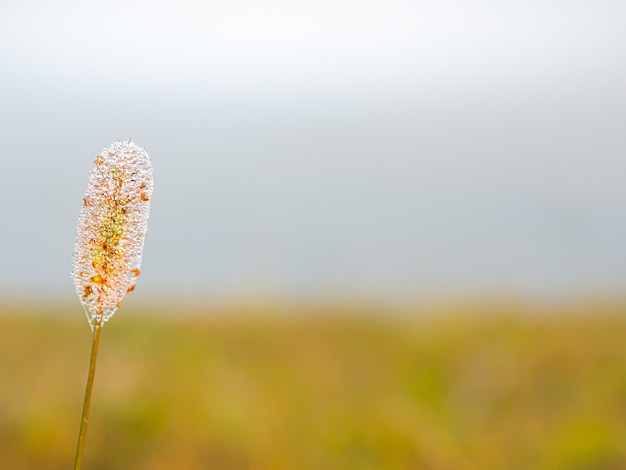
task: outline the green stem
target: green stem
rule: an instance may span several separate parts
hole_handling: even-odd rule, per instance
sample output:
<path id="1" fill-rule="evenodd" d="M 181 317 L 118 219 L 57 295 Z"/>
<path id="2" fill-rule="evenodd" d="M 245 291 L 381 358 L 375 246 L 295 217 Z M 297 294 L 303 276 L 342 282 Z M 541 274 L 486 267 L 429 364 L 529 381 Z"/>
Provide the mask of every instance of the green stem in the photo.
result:
<path id="1" fill-rule="evenodd" d="M 80 470 L 84 451 L 84 446 L 88 422 L 88 418 L 94 379 L 99 341 L 102 327 L 102 318 L 96 321 L 93 334 L 90 363 L 87 383 L 85 392 L 82 416 L 78 440 L 74 468 L 74 470 Z"/>

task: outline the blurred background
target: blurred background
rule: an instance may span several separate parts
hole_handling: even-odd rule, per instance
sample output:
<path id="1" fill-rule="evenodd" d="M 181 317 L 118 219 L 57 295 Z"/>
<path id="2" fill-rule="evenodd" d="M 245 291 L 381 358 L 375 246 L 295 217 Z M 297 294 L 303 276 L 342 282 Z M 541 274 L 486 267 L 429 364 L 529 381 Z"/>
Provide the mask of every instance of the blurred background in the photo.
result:
<path id="1" fill-rule="evenodd" d="M 618 1 L 370 0 L 231 2 L 162 1 L 56 2 L 1 0 L 0 5 L 0 207 L 4 221 L 0 235 L 0 332 L 0 468 L 67 468 L 71 461 L 91 340 L 69 277 L 78 214 L 94 157 L 113 141 L 131 138 L 150 153 L 154 164 L 155 189 L 139 287 L 104 333 L 86 453 L 89 468 L 625 468 L 626 330 L 626 132 L 626 4 Z"/>

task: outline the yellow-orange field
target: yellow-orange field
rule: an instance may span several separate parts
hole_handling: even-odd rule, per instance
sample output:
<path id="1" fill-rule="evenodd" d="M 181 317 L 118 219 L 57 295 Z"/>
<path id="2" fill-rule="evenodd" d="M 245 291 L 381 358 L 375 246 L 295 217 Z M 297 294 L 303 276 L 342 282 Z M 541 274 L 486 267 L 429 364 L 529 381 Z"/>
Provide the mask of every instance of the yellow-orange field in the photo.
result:
<path id="1" fill-rule="evenodd" d="M 212 310 L 199 307 L 189 316 L 189 308 L 124 308 L 103 328 L 83 468 L 87 470 L 145 469 L 626 469 L 626 305 L 605 306 L 538 308 L 518 306 L 455 308 L 448 312 L 375 312 L 373 308 L 319 306 L 272 315 L 271 309 Z M 42 309 L 5 305 L 0 307 L 0 469 L 67 469 L 72 467 L 88 364 L 91 336 L 80 307 L 74 305 L 75 314 L 60 313 L 61 307 Z"/>

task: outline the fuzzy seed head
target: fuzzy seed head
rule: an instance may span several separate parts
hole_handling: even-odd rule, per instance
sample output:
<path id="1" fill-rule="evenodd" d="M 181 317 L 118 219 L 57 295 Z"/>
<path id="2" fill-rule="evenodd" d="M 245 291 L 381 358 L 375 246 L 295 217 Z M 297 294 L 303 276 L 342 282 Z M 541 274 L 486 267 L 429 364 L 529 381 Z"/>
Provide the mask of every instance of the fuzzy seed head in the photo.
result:
<path id="1" fill-rule="evenodd" d="M 149 155 L 130 140 L 125 142 L 115 142 L 94 159 L 95 166 L 90 173 L 89 182 L 77 225 L 77 238 L 74 253 L 74 267 L 72 275 L 77 292 L 92 330 L 98 322 L 105 322 L 113 316 L 127 292 L 132 292 L 140 272 L 140 267 L 153 187 L 152 167 Z"/>

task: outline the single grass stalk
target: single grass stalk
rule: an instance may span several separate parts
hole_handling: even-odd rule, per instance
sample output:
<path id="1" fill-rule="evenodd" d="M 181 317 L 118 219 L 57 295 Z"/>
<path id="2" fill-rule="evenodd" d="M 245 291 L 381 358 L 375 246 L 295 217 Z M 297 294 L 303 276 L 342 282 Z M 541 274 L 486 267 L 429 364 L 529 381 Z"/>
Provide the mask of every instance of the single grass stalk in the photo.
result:
<path id="1" fill-rule="evenodd" d="M 95 373 L 97 356 L 101 330 L 102 330 L 102 321 L 96 323 L 93 333 L 88 377 L 86 387 L 81 421 L 74 466 L 74 469 L 77 470 L 81 468 L 82 458 L 84 451 L 84 446 L 88 423 L 89 412 L 94 379 Z"/>
<path id="2" fill-rule="evenodd" d="M 104 323 L 113 316 L 126 294 L 134 290 L 137 278 L 140 274 L 140 267 L 150 207 L 149 203 L 153 189 L 152 166 L 148 154 L 130 140 L 126 142 L 115 142 L 96 157 L 79 217 L 72 275 L 76 290 L 93 333 L 91 355 L 75 461 L 75 470 L 80 470 L 83 456 L 100 336 Z"/>

